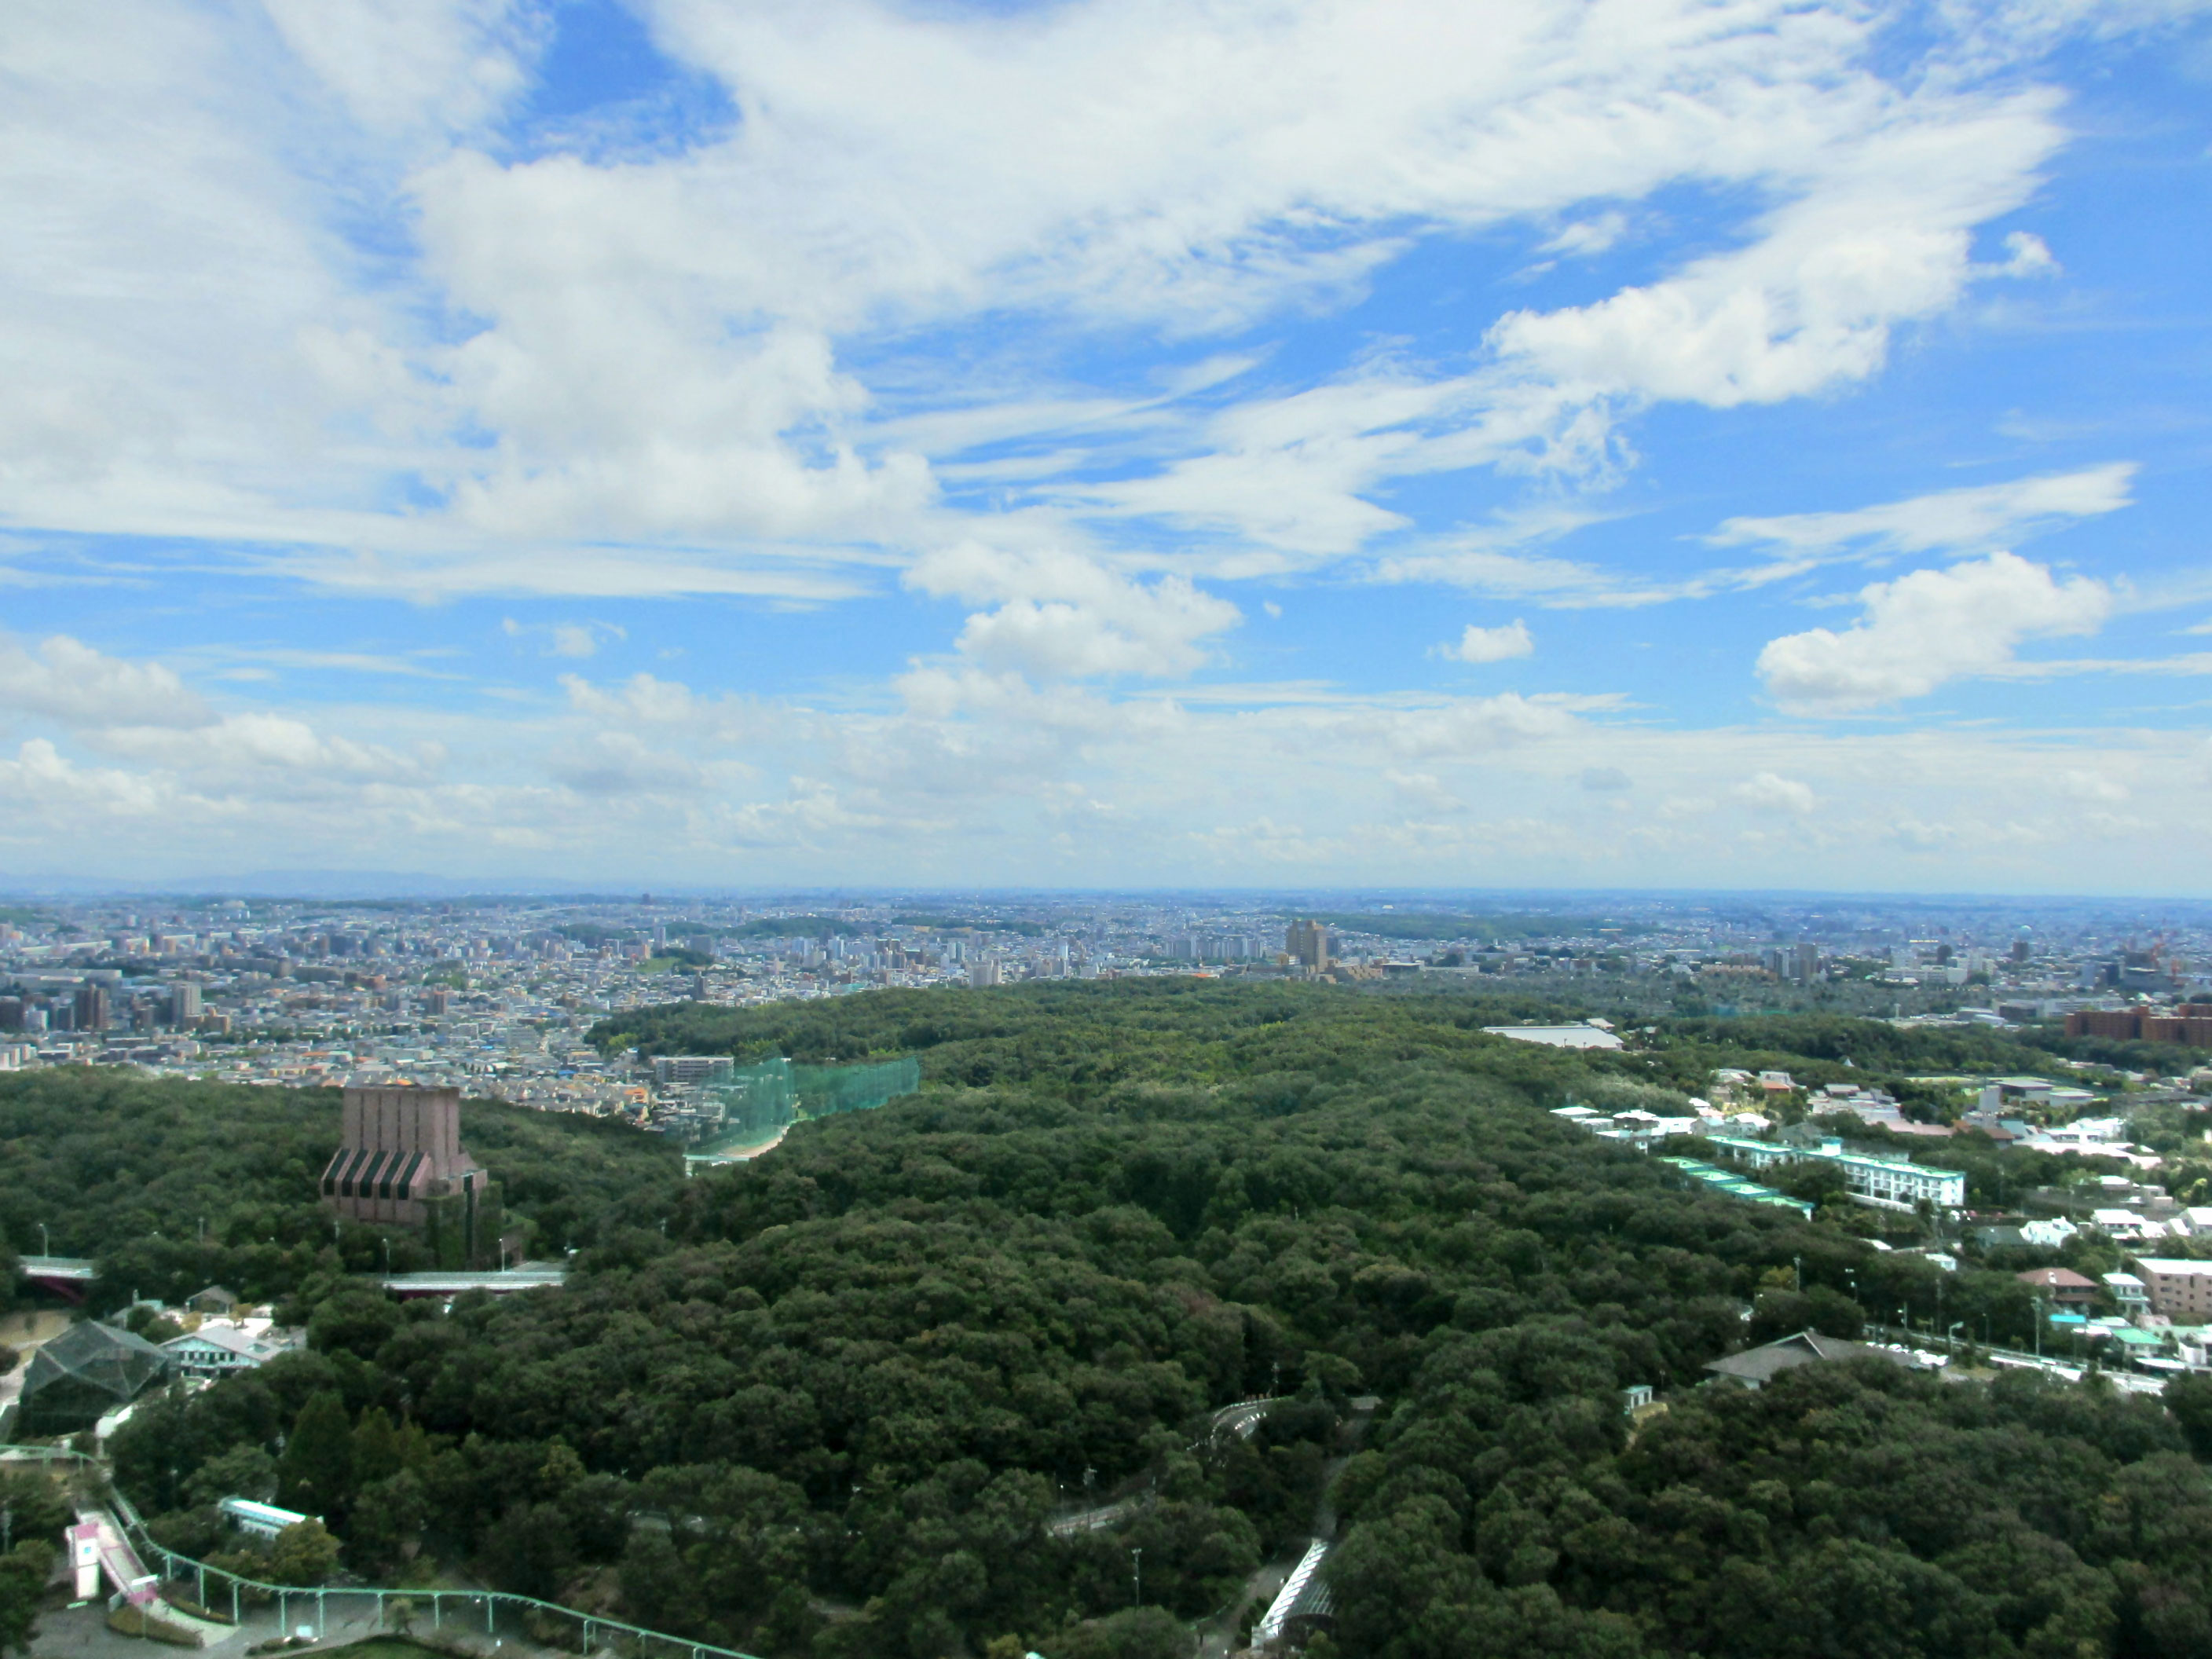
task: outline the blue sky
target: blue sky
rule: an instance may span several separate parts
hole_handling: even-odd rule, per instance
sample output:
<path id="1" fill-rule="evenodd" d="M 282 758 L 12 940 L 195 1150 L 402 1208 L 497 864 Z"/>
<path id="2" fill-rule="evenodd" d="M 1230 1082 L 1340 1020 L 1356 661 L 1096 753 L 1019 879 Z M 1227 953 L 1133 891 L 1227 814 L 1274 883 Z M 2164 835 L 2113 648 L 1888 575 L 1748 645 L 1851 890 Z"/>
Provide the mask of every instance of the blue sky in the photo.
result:
<path id="1" fill-rule="evenodd" d="M 0 875 L 169 877 L 287 867 L 705 884 L 1657 885 L 2199 893 L 2212 789 L 2212 574 L 2203 532 L 2212 421 L 2212 8 L 2203 4 L 1387 3 L 731 4 L 728 0 L 128 0 L 99 9 L 28 0 L 0 43 Z"/>

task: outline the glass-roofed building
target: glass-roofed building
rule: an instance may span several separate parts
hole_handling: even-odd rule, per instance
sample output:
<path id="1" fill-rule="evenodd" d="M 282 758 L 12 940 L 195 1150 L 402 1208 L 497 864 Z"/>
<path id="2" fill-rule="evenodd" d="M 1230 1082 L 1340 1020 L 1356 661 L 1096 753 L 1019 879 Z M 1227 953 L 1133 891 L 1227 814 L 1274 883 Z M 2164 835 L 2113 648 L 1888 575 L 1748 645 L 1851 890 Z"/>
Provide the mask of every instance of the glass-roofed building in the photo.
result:
<path id="1" fill-rule="evenodd" d="M 27 1367 L 21 1397 L 18 1433 L 27 1438 L 70 1433 L 93 1426 L 103 1415 L 129 1403 L 170 1372 L 173 1362 L 159 1347 L 131 1333 L 86 1320 L 40 1346 Z"/>

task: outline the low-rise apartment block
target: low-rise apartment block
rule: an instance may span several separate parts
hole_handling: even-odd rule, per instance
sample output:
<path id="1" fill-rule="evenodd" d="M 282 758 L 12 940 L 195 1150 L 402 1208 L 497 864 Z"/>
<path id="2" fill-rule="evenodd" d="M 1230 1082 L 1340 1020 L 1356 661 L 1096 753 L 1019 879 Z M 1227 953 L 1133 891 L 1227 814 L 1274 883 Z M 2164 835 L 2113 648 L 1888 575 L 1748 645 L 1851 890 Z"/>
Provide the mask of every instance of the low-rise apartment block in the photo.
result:
<path id="1" fill-rule="evenodd" d="M 1877 1207 L 1908 1212 L 1923 1201 L 1940 1207 L 1963 1206 L 1966 1197 L 1965 1173 L 1847 1152 L 1838 1140 L 1828 1139 L 1811 1147 L 1725 1136 L 1711 1136 L 1712 1144 L 1759 1170 L 1781 1164 L 1812 1161 L 1832 1164 L 1843 1172 L 1848 1194 L 1854 1200 Z"/>

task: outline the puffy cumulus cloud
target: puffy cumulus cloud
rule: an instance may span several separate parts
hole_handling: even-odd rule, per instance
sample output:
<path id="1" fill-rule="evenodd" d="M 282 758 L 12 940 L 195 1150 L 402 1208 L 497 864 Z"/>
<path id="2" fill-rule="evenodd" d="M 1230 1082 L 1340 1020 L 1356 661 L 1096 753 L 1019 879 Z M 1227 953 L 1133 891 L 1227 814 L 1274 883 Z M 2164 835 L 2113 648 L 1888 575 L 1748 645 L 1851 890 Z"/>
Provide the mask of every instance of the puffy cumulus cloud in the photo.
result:
<path id="1" fill-rule="evenodd" d="M 155 662 L 131 662 L 107 656 L 71 637 L 57 635 L 34 647 L 0 635 L 0 712 L 46 718 L 71 727 L 138 726 L 177 729 L 204 726 L 215 718 L 205 704 L 169 669 Z"/>
<path id="2" fill-rule="evenodd" d="M 2029 639 L 2094 633 L 2112 608 L 2111 592 L 2102 583 L 2085 576 L 2058 581 L 2048 569 L 2006 551 L 1942 570 L 1923 570 L 1862 590 L 1864 619 L 1842 634 L 1821 628 L 1773 640 L 1761 651 L 1756 666 L 1769 694 L 1793 712 L 1837 715 L 1923 695 L 1954 679 L 2001 671 L 2012 662 L 2018 645 Z"/>
<path id="3" fill-rule="evenodd" d="M 693 721 L 697 717 L 700 703 L 687 685 L 641 672 L 611 690 L 599 688 L 577 674 L 562 674 L 559 680 L 574 708 L 587 714 L 635 722 L 664 724 Z"/>
<path id="4" fill-rule="evenodd" d="M 8 799 L 19 831 L 0 831 L 12 840 L 19 837 L 20 826 L 35 819 L 50 823 L 57 819 L 77 828 L 116 818 L 145 820 L 167 810 L 174 794 L 173 781 L 162 775 L 135 774 L 118 769 L 80 768 L 61 754 L 52 742 L 38 738 L 23 743 L 13 759 L 0 759 L 0 793 Z"/>
<path id="5" fill-rule="evenodd" d="M 1581 725 L 1567 700 L 1505 694 L 1486 698 L 1456 699 L 1441 707 L 1382 715 L 1358 715 L 1344 722 L 1348 732 L 1371 733 L 1400 755 L 1425 758 L 1471 757 L 1567 736 Z"/>
<path id="6" fill-rule="evenodd" d="M 793 740 L 804 740 L 814 731 L 814 716 L 788 703 L 771 703 L 735 694 L 702 696 L 683 683 L 641 672 L 619 683 L 600 686 L 572 672 L 558 677 L 571 712 L 592 726 L 657 728 L 698 743 L 725 746 L 758 739 L 774 732 Z"/>
<path id="7" fill-rule="evenodd" d="M 1818 804 L 1814 790 L 1803 782 L 1768 771 L 1763 771 L 1734 787 L 1730 793 L 1732 799 L 1757 811 L 1801 816 L 1810 814 Z"/>
<path id="8" fill-rule="evenodd" d="M 935 495 L 922 458 L 899 452 L 871 460 L 831 428 L 867 403 L 860 383 L 837 370 L 828 337 L 784 324 L 761 330 L 737 329 L 704 295 L 661 295 L 650 272 L 620 266 L 567 292 L 548 292 L 507 270 L 505 281 L 457 284 L 458 296 L 499 321 L 448 354 L 443 368 L 476 418 L 501 435 L 489 463 L 469 465 L 453 487 L 452 512 L 467 527 L 496 539 L 873 538 L 908 524 Z M 496 234 L 469 219 L 470 234 Z"/>
<path id="9" fill-rule="evenodd" d="M 1579 775 L 1580 786 L 1583 790 L 1596 793 L 1607 793 L 1627 790 L 1632 787 L 1632 780 L 1626 771 L 1616 766 L 1593 766 L 1584 769 Z"/>
<path id="10" fill-rule="evenodd" d="M 1011 551 L 969 541 L 924 556 L 906 575 L 908 585 L 924 592 L 996 606 L 969 616 L 957 644 L 961 651 L 986 669 L 1018 672 L 1048 679 L 1131 675 L 1156 678 L 1188 674 L 1206 661 L 1204 641 L 1242 622 L 1236 605 L 1201 591 L 1182 576 L 1166 574 L 1148 583 L 1123 575 L 1083 555 L 1064 550 Z"/>
<path id="11" fill-rule="evenodd" d="M 1677 276 L 1579 307 L 1507 314 L 1491 331 L 1498 356 L 1577 404 L 1616 398 L 1693 402 L 1722 408 L 1800 397 L 1869 376 L 1883 363 L 1894 326 L 1950 307 L 1972 277 L 1972 228 L 2024 203 L 2060 137 L 2047 92 L 1990 100 L 1893 97 L 1863 84 L 1856 90 L 1872 100 L 1859 142 L 1808 164 L 1791 201 L 1772 212 L 1750 246 L 1695 262 Z M 1566 429 L 1568 455 L 1587 454 L 1590 434 Z"/>
<path id="12" fill-rule="evenodd" d="M 1439 647 L 1439 654 L 1466 664 L 1481 665 L 1533 655 L 1534 640 L 1522 621 L 1517 618 L 1510 624 L 1489 629 L 1469 623 L 1458 642 Z"/>
<path id="13" fill-rule="evenodd" d="M 2007 234 L 2002 241 L 2008 257 L 2001 264 L 1990 268 L 1994 274 L 2014 277 L 2057 276 L 2062 269 L 2045 242 L 2033 233 L 2016 231 Z"/>

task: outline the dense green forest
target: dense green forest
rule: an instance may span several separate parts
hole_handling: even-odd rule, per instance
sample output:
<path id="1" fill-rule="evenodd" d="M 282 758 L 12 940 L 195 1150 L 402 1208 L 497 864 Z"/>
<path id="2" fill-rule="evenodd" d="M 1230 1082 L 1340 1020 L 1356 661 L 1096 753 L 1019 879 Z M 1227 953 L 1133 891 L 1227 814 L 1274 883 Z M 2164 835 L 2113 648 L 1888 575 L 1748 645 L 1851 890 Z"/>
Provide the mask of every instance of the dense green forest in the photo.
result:
<path id="1" fill-rule="evenodd" d="M 383 1234 L 349 1224 L 337 1230 L 317 1199 L 317 1181 L 339 1142 L 338 1092 L 152 1081 L 120 1069 L 85 1067 L 0 1073 L 0 1250 L 94 1256 L 100 1267 L 94 1307 L 114 1304 L 133 1294 L 171 1301 L 218 1282 L 253 1300 L 289 1294 L 318 1276 L 384 1267 Z M 501 1182 L 509 1212 L 531 1224 L 534 1249 L 553 1253 L 592 1242 L 610 1218 L 633 1218 L 641 1201 L 657 1206 L 680 1178 L 680 1157 L 668 1141 L 613 1123 L 477 1102 L 465 1108 L 464 1135 L 471 1152 Z M 392 1267 L 432 1266 L 410 1234 L 392 1234 Z"/>
<path id="2" fill-rule="evenodd" d="M 2027 1298 L 2007 1271 L 1942 1275 L 1923 1257 L 1876 1251 L 1841 1227 L 1692 1189 L 1658 1161 L 1590 1139 L 1547 1115 L 1565 1100 L 1659 1101 L 1735 1035 L 1701 1024 L 1644 1054 L 1581 1055 L 1489 1037 L 1498 1002 L 1304 986 L 1152 981 L 860 996 L 749 1010 L 653 1010 L 605 1030 L 609 1043 L 833 1060 L 918 1051 L 924 1092 L 878 1110 L 801 1124 L 769 1158 L 677 1182 L 659 1150 L 595 1127 L 469 1107 L 471 1145 L 581 1252 L 567 1289 L 404 1307 L 344 1279 L 306 1189 L 333 1133 L 329 1097 L 76 1078 L 0 1091 L 10 1235 L 82 1181 L 90 1244 L 106 1260 L 187 1239 L 202 1212 L 244 1277 L 266 1217 L 295 1216 L 290 1291 L 313 1350 L 142 1412 L 116 1441 L 117 1478 L 179 1547 L 234 1550 L 206 1506 L 230 1492 L 275 1497 L 330 1518 L 353 1571 L 389 1582 L 462 1565 L 491 1582 L 784 1659 L 933 1659 L 1034 1649 L 1054 1659 L 1165 1659 L 1190 1651 L 1186 1623 L 1231 1602 L 1255 1565 L 1299 1542 L 1336 1470 L 1338 1652 L 1386 1659 L 1520 1655 L 2172 1656 L 2212 1654 L 2212 1490 L 2195 1455 L 2212 1449 L 2212 1401 L 2149 1401 L 2023 1377 L 1949 1387 L 1877 1364 L 1793 1372 L 1755 1395 L 1695 1389 L 1709 1359 L 1809 1325 L 1848 1336 L 1867 1313 L 1987 1319 L 1998 1336 L 2025 1331 Z M 1285 1400 L 1249 1439 L 1210 1432 L 1211 1411 L 1254 1394 Z M 1133 1498 L 1115 1525 L 1055 1535 L 1055 1513 Z M 1826 1039 L 1782 1024 L 1744 1036 L 1809 1062 Z M 1620 1390 L 1655 1387 L 1670 1409 L 1632 1431 Z M 1869 1063 L 1918 1070 L 1927 1053 L 1861 1046 Z M 1129 1612 L 1131 1551 L 1141 1549 L 1146 1612 Z M 342 1241 L 344 1264 L 370 1266 L 372 1239 Z"/>

